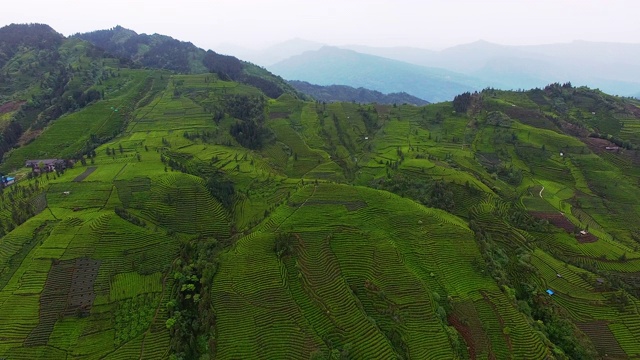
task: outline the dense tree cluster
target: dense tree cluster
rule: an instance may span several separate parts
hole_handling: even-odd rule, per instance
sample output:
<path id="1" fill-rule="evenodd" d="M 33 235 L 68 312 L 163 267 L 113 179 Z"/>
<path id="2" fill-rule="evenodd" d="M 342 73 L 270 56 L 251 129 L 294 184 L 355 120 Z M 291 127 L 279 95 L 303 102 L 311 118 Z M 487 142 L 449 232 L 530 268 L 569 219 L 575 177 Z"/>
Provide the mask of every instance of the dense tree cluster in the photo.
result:
<path id="1" fill-rule="evenodd" d="M 115 207 L 114 212 L 121 218 L 135 225 L 142 227 L 146 227 L 146 222 L 142 220 L 136 216 L 130 213 L 125 209 L 121 207 Z"/>
<path id="2" fill-rule="evenodd" d="M 0 139 L 0 160 L 4 155 L 4 154 L 12 148 L 17 142 L 22 134 L 23 130 L 21 125 L 16 121 L 10 121 L 7 125 L 2 131 Z"/>
<path id="3" fill-rule="evenodd" d="M 20 46 L 31 47 L 40 50 L 57 48 L 62 42 L 64 38 L 62 35 L 54 31 L 50 26 L 43 24 L 13 24 L 0 28 L 0 67 L 4 66 L 7 61 L 12 58 Z"/>
<path id="4" fill-rule="evenodd" d="M 210 354 L 215 350 L 215 315 L 211 297 L 211 288 L 218 265 L 216 259 L 217 254 L 221 249 L 219 242 L 213 238 L 204 238 L 198 237 L 188 241 L 184 241 L 180 251 L 180 256 L 175 262 L 175 269 L 173 276 L 175 283 L 175 298 L 168 302 L 167 307 L 170 316 L 165 323 L 171 334 L 172 359 L 208 359 Z"/>
<path id="5" fill-rule="evenodd" d="M 232 117 L 242 120 L 237 122 L 230 127 L 230 133 L 242 147 L 253 149 L 259 149 L 268 141 L 271 136 L 271 132 L 264 126 L 266 107 L 266 103 L 264 97 L 255 97 L 243 95 L 230 95 L 225 100 L 225 109 Z"/>
<path id="6" fill-rule="evenodd" d="M 199 50 L 192 43 L 179 41 L 170 37 L 156 34 L 152 35 L 142 34 L 137 34 L 130 30 L 118 26 L 112 29 L 95 31 L 83 34 L 77 34 L 76 37 L 86 40 L 103 49 L 109 53 L 123 59 L 123 65 L 131 66 L 137 62 L 142 66 L 151 68 L 164 69 L 170 70 L 182 73 L 189 73 L 191 70 L 190 58 Z M 147 51 L 141 53 L 140 49 L 147 49 Z"/>
<path id="7" fill-rule="evenodd" d="M 225 98 L 225 109 L 228 114 L 233 117 L 241 120 L 263 122 L 265 118 L 266 106 L 266 100 L 262 97 L 242 95 L 230 95 Z"/>
<path id="8" fill-rule="evenodd" d="M 472 98 L 472 96 L 470 92 L 465 92 L 465 93 L 455 96 L 453 100 L 453 104 L 454 110 L 458 113 L 463 113 L 467 112 L 468 109 L 471 104 Z"/>
<path id="9" fill-rule="evenodd" d="M 397 175 L 389 179 L 384 180 L 379 184 L 379 188 L 385 190 L 416 200 L 426 206 L 438 208 L 448 211 L 452 211 L 455 205 L 453 192 L 445 182 L 439 180 L 433 181 L 424 178 L 408 177 L 401 175 Z"/>
<path id="10" fill-rule="evenodd" d="M 277 98 L 283 94 L 284 90 L 275 82 L 258 76 L 250 75 L 243 75 L 242 82 L 255 87 L 262 91 L 265 95 L 271 98 Z"/>
<path id="11" fill-rule="evenodd" d="M 364 108 L 359 108 L 358 112 L 361 117 L 366 128 L 368 132 L 373 132 L 378 128 L 377 117 L 377 116 L 372 115 L 372 113 L 368 110 Z"/>
<path id="12" fill-rule="evenodd" d="M 203 61 L 204 66 L 211 72 L 216 74 L 223 80 L 239 80 L 243 74 L 243 70 L 244 66 L 240 60 L 232 56 L 222 55 L 209 50 L 205 55 Z"/>
<path id="13" fill-rule="evenodd" d="M 296 239 L 294 234 L 288 233 L 278 233 L 275 238 L 274 247 L 274 251 L 279 258 L 285 257 L 293 254 Z"/>
<path id="14" fill-rule="evenodd" d="M 230 127 L 230 133 L 241 146 L 251 149 L 261 149 L 267 141 L 271 134 L 268 129 L 261 124 L 259 124 L 254 121 L 238 121 Z"/>
<path id="15" fill-rule="evenodd" d="M 206 183 L 206 187 L 209 192 L 212 196 L 218 200 L 228 209 L 232 207 L 235 194 L 235 190 L 233 182 L 226 177 L 224 173 L 220 172 L 215 172 L 205 179 Z"/>

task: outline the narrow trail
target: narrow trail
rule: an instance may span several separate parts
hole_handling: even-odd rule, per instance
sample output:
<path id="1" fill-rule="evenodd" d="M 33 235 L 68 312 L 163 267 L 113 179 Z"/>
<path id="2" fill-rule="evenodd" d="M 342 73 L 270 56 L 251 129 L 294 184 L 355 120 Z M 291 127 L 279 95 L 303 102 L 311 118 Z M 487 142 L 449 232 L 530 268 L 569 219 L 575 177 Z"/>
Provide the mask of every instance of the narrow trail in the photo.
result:
<path id="1" fill-rule="evenodd" d="M 314 187 L 312 194 L 299 206 L 277 226 L 274 232 L 274 233 L 278 231 L 281 226 L 292 216 L 310 200 L 315 194 L 317 187 L 315 184 Z"/>
<path id="2" fill-rule="evenodd" d="M 544 187 L 543 185 L 542 188 L 540 191 L 539 195 L 542 199 L 543 198 L 542 194 L 545 188 Z"/>

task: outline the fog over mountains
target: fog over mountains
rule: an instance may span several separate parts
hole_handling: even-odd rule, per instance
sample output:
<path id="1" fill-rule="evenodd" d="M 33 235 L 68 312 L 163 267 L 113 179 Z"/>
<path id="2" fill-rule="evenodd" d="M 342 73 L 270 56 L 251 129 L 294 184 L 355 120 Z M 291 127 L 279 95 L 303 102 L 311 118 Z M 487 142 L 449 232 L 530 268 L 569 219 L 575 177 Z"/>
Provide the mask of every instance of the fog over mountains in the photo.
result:
<path id="1" fill-rule="evenodd" d="M 301 80 L 324 85 L 334 84 L 366 87 L 383 92 L 403 91 L 430 101 L 448 100 L 452 97 L 446 90 L 434 95 L 411 87 L 445 86 L 438 82 L 423 82 L 425 74 L 438 73 L 453 77 L 446 86 L 452 90 L 467 89 L 479 90 L 485 87 L 495 87 L 505 89 L 525 89 L 539 87 L 555 82 L 570 82 L 576 85 L 585 85 L 621 96 L 638 96 L 640 92 L 640 64 L 636 61 L 640 56 L 640 44 L 632 44 L 576 41 L 568 43 L 528 46 L 510 46 L 481 41 L 452 47 L 439 51 L 409 47 L 376 47 L 353 45 L 337 47 L 326 47 L 316 42 L 295 39 L 258 51 L 223 47 L 220 51 L 229 52 L 265 67 L 288 80 Z M 367 71 L 357 68 L 362 66 L 366 58 Z M 399 61 L 394 63 L 386 62 L 381 58 Z M 354 53 L 342 52 L 338 49 L 354 51 Z M 363 55 L 372 55 L 379 58 L 368 58 Z M 408 78 L 415 79 L 411 83 Z"/>

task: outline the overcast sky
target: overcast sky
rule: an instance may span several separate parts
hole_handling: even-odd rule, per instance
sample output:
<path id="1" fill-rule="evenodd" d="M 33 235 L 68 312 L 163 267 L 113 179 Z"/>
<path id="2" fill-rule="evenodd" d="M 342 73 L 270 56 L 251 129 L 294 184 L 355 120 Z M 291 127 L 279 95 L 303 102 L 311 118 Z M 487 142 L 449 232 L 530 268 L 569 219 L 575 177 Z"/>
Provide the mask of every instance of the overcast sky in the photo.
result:
<path id="1" fill-rule="evenodd" d="M 300 38 L 335 45 L 357 44 L 375 46 L 406 46 L 437 48 L 471 42 L 481 39 L 495 43 L 519 45 L 567 42 L 575 40 L 607 41 L 640 43 L 640 0 L 371 0 L 135 0 L 113 0 L 100 2 L 81 0 L 8 0 L 3 2 L 0 18 L 0 26 L 15 23 L 35 22 L 48 24 L 65 35 L 122 25 L 139 33 L 161 33 L 207 48 L 215 49 L 218 44 L 227 43 L 253 48 L 261 48 L 293 38 Z"/>

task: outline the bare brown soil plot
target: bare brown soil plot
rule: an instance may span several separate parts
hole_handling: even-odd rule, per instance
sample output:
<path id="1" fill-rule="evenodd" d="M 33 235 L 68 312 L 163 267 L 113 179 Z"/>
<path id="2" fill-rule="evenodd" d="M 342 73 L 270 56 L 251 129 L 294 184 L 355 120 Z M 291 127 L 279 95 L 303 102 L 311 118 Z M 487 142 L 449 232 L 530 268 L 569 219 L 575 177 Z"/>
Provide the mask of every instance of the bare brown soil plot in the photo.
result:
<path id="1" fill-rule="evenodd" d="M 585 233 L 587 234 L 577 234 L 576 237 L 577 241 L 581 243 L 590 243 L 597 242 L 598 240 L 598 238 L 594 235 L 590 233 Z"/>
<path id="2" fill-rule="evenodd" d="M 48 276 L 40 300 L 39 323 L 31 332 L 25 341 L 24 346 L 41 346 L 46 345 L 56 322 L 65 316 L 85 316 L 89 315 L 95 296 L 93 288 L 98 272 L 100 261 L 83 258 L 74 260 L 54 261 Z"/>
<path id="3" fill-rule="evenodd" d="M 66 301 L 71 285 L 71 281 L 75 261 L 55 261 L 50 269 L 40 300 L 39 323 L 31 332 L 25 341 L 24 346 L 39 346 L 46 345 L 56 322 L 64 311 L 66 307 Z"/>
<path id="4" fill-rule="evenodd" d="M 529 213 L 534 217 L 547 220 L 553 225 L 559 228 L 561 228 L 567 232 L 572 233 L 575 229 L 575 225 L 568 220 L 562 213 L 550 212 L 539 212 L 533 211 Z"/>
<path id="5" fill-rule="evenodd" d="M 84 258 L 76 259 L 75 267 L 73 272 L 69 294 L 67 300 L 67 306 L 65 311 L 65 315 L 87 315 L 89 314 L 95 298 L 94 285 L 100 265 L 100 261 Z"/>
<path id="6" fill-rule="evenodd" d="M 566 218 L 564 214 L 560 213 L 538 212 L 533 211 L 528 213 L 532 216 L 541 219 L 547 220 L 553 225 L 564 230 L 568 233 L 574 233 L 576 226 Z M 598 241 L 598 238 L 592 234 L 587 232 L 588 233 L 582 234 L 580 233 L 575 236 L 577 241 L 581 243 L 590 243 Z"/>
<path id="7" fill-rule="evenodd" d="M 486 355 L 490 359 L 495 359 L 495 355 L 491 351 L 491 342 L 481 321 L 477 310 L 472 302 L 462 302 L 453 304 L 453 312 L 448 318 L 450 324 L 456 328 L 465 341 L 471 359 L 482 358 Z"/>
<path id="8" fill-rule="evenodd" d="M 578 323 L 576 324 L 580 330 L 588 336 L 601 356 L 611 359 L 626 359 L 627 355 L 621 347 L 608 327 L 608 323 L 605 321 L 593 321 L 586 323 Z"/>
<path id="9" fill-rule="evenodd" d="M 13 102 L 8 102 L 0 106 L 0 115 L 14 111 L 18 110 L 26 101 L 15 101 Z"/>
<path id="10" fill-rule="evenodd" d="M 451 314 L 448 318 L 449 325 L 450 323 L 462 337 L 466 343 L 469 356 L 470 360 L 475 360 L 477 357 L 475 345 L 473 336 L 468 326 L 464 325 L 458 318 Z"/>

